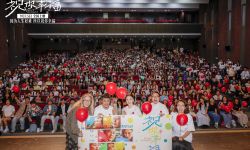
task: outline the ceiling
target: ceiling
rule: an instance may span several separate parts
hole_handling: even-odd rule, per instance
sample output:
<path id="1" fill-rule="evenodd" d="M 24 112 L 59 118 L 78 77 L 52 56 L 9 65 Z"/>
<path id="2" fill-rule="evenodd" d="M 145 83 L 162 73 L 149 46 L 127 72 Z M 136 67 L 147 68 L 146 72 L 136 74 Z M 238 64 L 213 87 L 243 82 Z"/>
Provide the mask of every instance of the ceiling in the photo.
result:
<path id="1" fill-rule="evenodd" d="M 199 5 L 202 4 L 208 4 L 210 0 L 54 0 L 54 4 L 56 2 L 60 2 L 62 10 L 65 10 L 84 9 L 82 10 L 89 9 L 138 9 L 184 9 L 182 10 L 189 9 L 199 9 Z M 34 0 L 37 1 L 42 1 L 40 0 Z M 28 0 L 23 0 L 26 1 L 30 1 Z"/>

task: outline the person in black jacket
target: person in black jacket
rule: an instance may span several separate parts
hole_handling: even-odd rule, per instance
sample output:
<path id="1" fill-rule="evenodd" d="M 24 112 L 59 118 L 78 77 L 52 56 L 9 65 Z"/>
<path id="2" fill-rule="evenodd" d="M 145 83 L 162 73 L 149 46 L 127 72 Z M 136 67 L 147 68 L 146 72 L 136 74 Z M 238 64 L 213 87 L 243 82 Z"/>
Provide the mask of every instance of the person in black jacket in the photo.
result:
<path id="1" fill-rule="evenodd" d="M 57 127 L 59 119 L 62 119 L 63 121 L 63 131 L 66 132 L 65 128 L 66 122 L 66 117 L 68 109 L 68 105 L 64 103 L 66 102 L 63 100 L 62 99 L 57 109 L 55 121 L 55 128 L 56 126 L 55 131 L 57 128 Z"/>

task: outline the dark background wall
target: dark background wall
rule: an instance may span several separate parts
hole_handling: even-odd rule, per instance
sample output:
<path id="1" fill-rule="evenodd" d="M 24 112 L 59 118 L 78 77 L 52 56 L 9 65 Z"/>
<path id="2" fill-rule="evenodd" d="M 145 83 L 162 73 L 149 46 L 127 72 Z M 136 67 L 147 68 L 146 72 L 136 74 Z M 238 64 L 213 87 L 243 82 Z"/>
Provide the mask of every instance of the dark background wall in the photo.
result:
<path id="1" fill-rule="evenodd" d="M 4 16 L 5 16 L 4 5 L 4 1 L 0 1 L 0 72 L 1 72 L 7 68 L 8 66 L 9 61 L 8 56 L 9 55 L 8 50 L 8 44 L 6 40 L 7 40 L 7 23 Z"/>
<path id="2" fill-rule="evenodd" d="M 250 35 L 249 37 L 250 31 L 250 1 L 246 0 L 246 25 L 244 28 L 242 25 L 242 13 L 243 5 L 241 4 L 241 0 L 232 0 L 232 9 L 228 9 L 228 0 L 210 0 L 209 5 L 201 5 L 200 14 L 200 23 L 204 24 L 202 31 L 202 35 L 200 39 L 200 44 L 199 46 L 200 50 L 200 54 L 212 62 L 215 62 L 217 57 L 220 59 L 225 59 L 229 58 L 235 62 L 239 61 L 242 65 L 250 67 L 250 61 L 248 57 L 250 56 L 250 45 L 249 47 L 250 39 Z M 231 26 L 231 30 L 229 30 L 229 15 L 230 11 L 232 15 Z M 225 46 L 230 46 L 230 50 L 226 51 Z"/>

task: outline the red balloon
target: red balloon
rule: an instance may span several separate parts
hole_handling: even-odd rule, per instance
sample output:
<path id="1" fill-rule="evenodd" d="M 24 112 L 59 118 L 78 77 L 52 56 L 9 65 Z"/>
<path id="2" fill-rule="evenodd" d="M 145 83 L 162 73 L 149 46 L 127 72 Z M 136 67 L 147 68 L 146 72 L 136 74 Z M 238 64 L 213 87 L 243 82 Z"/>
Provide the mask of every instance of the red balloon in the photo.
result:
<path id="1" fill-rule="evenodd" d="M 232 109 L 228 106 L 225 106 L 224 109 L 228 114 L 231 110 Z"/>
<path id="2" fill-rule="evenodd" d="M 200 86 L 197 84 L 195 87 L 195 88 L 197 91 L 200 90 Z"/>
<path id="3" fill-rule="evenodd" d="M 226 105 L 222 104 L 218 107 L 222 110 L 224 110 L 225 106 Z"/>
<path id="4" fill-rule="evenodd" d="M 247 107 L 248 105 L 249 104 L 245 101 L 242 101 L 241 105 L 242 103 L 242 107 Z"/>
<path id="5" fill-rule="evenodd" d="M 167 102 L 168 107 L 170 107 L 173 103 L 173 101 L 169 100 Z"/>
<path id="6" fill-rule="evenodd" d="M 226 83 L 229 83 L 229 79 L 224 79 L 225 84 Z"/>
<path id="7" fill-rule="evenodd" d="M 250 91 L 250 87 L 247 87 L 248 94 Z"/>
<path id="8" fill-rule="evenodd" d="M 218 88 L 221 88 L 222 86 L 222 84 L 220 83 L 218 83 Z"/>
<path id="9" fill-rule="evenodd" d="M 211 99 L 212 97 L 211 93 L 208 93 L 207 95 L 208 99 Z"/>
<path id="10" fill-rule="evenodd" d="M 19 93 L 20 89 L 17 85 L 14 85 L 12 89 L 15 93 Z"/>
<path id="11" fill-rule="evenodd" d="M 234 86 L 235 90 L 240 90 L 240 87 L 237 85 Z"/>
<path id="12" fill-rule="evenodd" d="M 78 75 L 77 77 L 78 81 L 80 79 L 80 75 Z"/>
<path id="13" fill-rule="evenodd" d="M 53 76 L 51 78 L 50 76 L 50 81 L 54 82 L 56 78 Z"/>
<path id="14" fill-rule="evenodd" d="M 88 117 L 88 109 L 86 108 L 79 108 L 76 112 L 76 119 L 81 122 L 85 121 Z"/>
<path id="15" fill-rule="evenodd" d="M 172 95 L 168 95 L 170 96 L 168 97 L 170 101 L 172 101 L 174 97 Z"/>
<path id="16" fill-rule="evenodd" d="M 116 96 L 120 99 L 125 99 L 126 95 L 127 95 L 127 91 L 126 88 L 120 87 L 122 88 L 118 88 L 116 91 Z"/>
<path id="17" fill-rule="evenodd" d="M 188 118 L 186 114 L 178 114 L 176 120 L 179 125 L 182 126 L 186 125 L 188 121 Z"/>
<path id="18" fill-rule="evenodd" d="M 222 87 L 221 90 L 224 94 L 225 93 L 227 89 L 225 88 L 227 87 Z"/>
<path id="19" fill-rule="evenodd" d="M 196 100 L 192 100 L 191 105 L 193 106 L 191 107 L 196 107 L 198 103 L 197 102 Z"/>
<path id="20" fill-rule="evenodd" d="M 210 85 L 209 81 L 208 83 L 207 81 L 205 84 L 205 87 L 209 87 Z"/>
<path id="21" fill-rule="evenodd" d="M 152 104 L 149 102 L 144 102 L 141 107 L 141 109 L 143 113 L 148 114 L 152 111 Z"/>
<path id="22" fill-rule="evenodd" d="M 58 69 L 56 69 L 55 68 L 54 73 L 58 73 Z"/>
<path id="23" fill-rule="evenodd" d="M 64 62 L 63 67 L 67 67 L 68 65 L 69 64 L 65 63 Z"/>
<path id="24" fill-rule="evenodd" d="M 26 88 L 27 86 L 26 82 L 25 84 L 24 82 L 22 85 L 22 88 Z"/>
<path id="25" fill-rule="evenodd" d="M 110 82 L 106 84 L 106 92 L 110 95 L 114 95 L 116 92 L 117 86 L 114 82 Z"/>
<path id="26" fill-rule="evenodd" d="M 231 110 L 232 109 L 234 105 L 232 104 L 234 103 L 230 102 L 229 101 L 228 106 Z"/>

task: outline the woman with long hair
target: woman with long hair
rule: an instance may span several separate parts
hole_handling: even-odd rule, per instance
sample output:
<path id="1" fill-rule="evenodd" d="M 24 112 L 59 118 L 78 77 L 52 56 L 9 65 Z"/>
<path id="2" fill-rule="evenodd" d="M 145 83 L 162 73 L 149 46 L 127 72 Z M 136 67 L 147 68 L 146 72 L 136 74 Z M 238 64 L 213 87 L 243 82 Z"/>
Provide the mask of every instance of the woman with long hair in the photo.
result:
<path id="1" fill-rule="evenodd" d="M 200 101 L 198 102 L 197 107 L 196 107 L 198 111 L 197 114 L 197 125 L 198 127 L 205 126 L 210 126 L 210 119 L 208 115 L 208 105 L 204 100 L 203 98 L 200 98 Z"/>
<path id="2" fill-rule="evenodd" d="M 123 108 L 122 113 L 124 115 L 141 115 L 141 112 L 139 107 L 135 105 L 134 104 L 134 98 L 131 96 L 130 95 L 126 96 L 126 98 L 127 106 Z"/>
<path id="3" fill-rule="evenodd" d="M 94 99 L 92 95 L 88 93 L 86 93 L 81 97 L 79 101 L 75 102 L 73 106 L 71 107 L 67 116 L 66 123 L 66 150 L 77 150 L 78 148 L 78 137 L 81 136 L 80 130 L 78 127 L 78 123 L 76 117 L 76 111 L 80 108 L 87 108 L 88 110 L 89 115 L 93 115 L 94 107 Z"/>
<path id="4" fill-rule="evenodd" d="M 177 103 L 176 111 L 171 113 L 172 117 L 172 132 L 173 130 L 172 136 L 173 134 L 172 143 L 172 150 L 193 150 L 192 145 L 192 132 L 195 131 L 193 120 L 192 116 L 189 113 L 188 108 L 183 100 L 179 100 Z M 186 114 L 188 118 L 188 121 L 186 125 L 181 126 L 177 123 L 177 119 L 176 119 L 179 114 Z"/>

